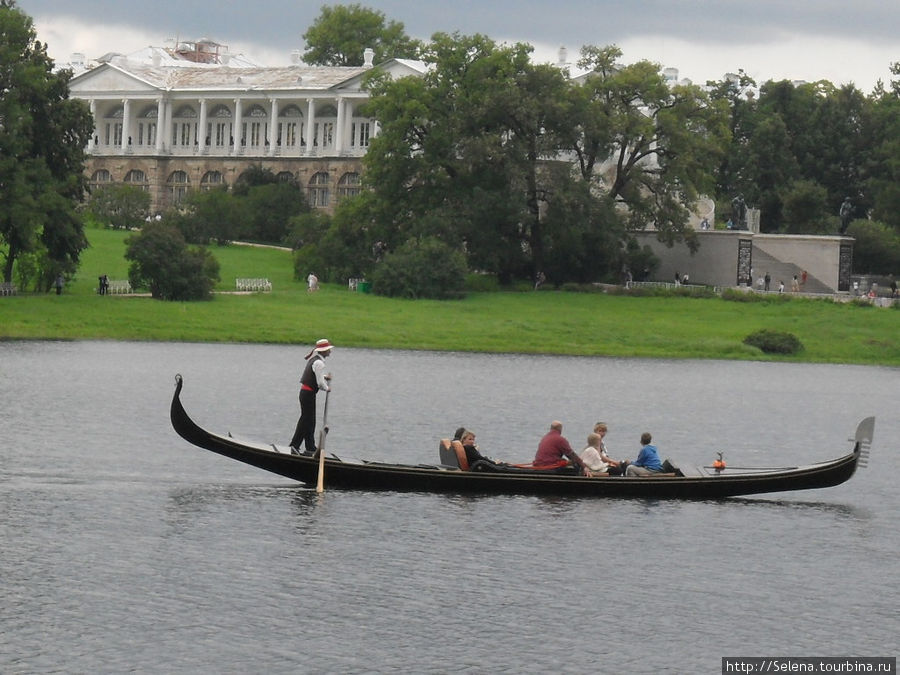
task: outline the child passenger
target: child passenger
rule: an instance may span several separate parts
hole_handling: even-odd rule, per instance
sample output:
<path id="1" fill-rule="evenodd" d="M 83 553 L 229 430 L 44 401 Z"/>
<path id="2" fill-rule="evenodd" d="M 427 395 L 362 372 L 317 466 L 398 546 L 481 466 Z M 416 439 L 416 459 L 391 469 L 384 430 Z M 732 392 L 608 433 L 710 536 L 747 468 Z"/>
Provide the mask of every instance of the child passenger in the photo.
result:
<path id="1" fill-rule="evenodd" d="M 594 475 L 606 475 L 610 466 L 603 458 L 602 443 L 602 436 L 598 433 L 591 432 L 587 438 L 587 446 L 580 454 L 581 459 Z"/>

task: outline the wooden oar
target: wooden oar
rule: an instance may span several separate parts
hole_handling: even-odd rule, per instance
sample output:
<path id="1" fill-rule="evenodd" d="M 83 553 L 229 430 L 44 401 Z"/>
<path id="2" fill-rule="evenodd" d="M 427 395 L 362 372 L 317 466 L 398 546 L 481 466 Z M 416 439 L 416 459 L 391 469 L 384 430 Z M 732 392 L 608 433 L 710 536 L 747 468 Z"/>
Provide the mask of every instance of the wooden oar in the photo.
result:
<path id="1" fill-rule="evenodd" d="M 330 391 L 330 383 L 329 388 L 326 392 L 323 414 L 323 421 L 318 444 L 319 459 L 317 483 L 316 492 L 320 493 L 324 492 L 324 476 L 325 440 L 328 432 L 327 421 L 328 402 Z M 330 375 L 327 379 L 330 379 Z"/>

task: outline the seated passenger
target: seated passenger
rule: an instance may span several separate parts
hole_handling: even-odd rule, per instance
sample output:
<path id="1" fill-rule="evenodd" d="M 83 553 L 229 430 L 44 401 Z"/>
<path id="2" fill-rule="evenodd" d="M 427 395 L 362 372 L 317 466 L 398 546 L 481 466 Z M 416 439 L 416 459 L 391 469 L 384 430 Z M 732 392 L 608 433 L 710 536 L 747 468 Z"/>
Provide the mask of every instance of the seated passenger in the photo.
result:
<path id="1" fill-rule="evenodd" d="M 585 476 L 592 476 L 591 471 L 578 455 L 574 451 L 567 440 L 561 435 L 563 424 L 558 421 L 553 421 L 549 431 L 541 440 L 533 462 L 534 468 L 556 465 L 564 456 L 573 462 Z"/>
<path id="2" fill-rule="evenodd" d="M 626 476 L 649 476 L 663 472 L 663 466 L 655 446 L 650 444 L 652 439 L 651 434 L 647 432 L 643 432 L 640 440 L 642 447 L 635 462 L 628 465 L 626 471 Z"/>
<path id="3" fill-rule="evenodd" d="M 609 465 L 602 459 L 601 449 L 602 437 L 597 433 L 590 433 L 587 438 L 587 446 L 580 454 L 581 459 L 591 471 L 593 475 L 607 475 Z"/>
<path id="4" fill-rule="evenodd" d="M 482 455 L 477 447 L 475 443 L 475 433 L 469 430 L 463 429 L 459 439 L 463 446 L 470 469 L 479 461 L 486 461 L 490 463 L 495 464 L 494 460 Z"/>
<path id="5" fill-rule="evenodd" d="M 605 443 L 605 439 L 608 429 L 607 425 L 602 422 L 598 422 L 594 427 L 593 432 L 601 436 L 599 451 L 602 461 L 608 465 L 607 472 L 610 475 L 623 475 L 625 471 L 625 466 L 626 462 L 622 462 L 614 460 L 609 457 Z"/>

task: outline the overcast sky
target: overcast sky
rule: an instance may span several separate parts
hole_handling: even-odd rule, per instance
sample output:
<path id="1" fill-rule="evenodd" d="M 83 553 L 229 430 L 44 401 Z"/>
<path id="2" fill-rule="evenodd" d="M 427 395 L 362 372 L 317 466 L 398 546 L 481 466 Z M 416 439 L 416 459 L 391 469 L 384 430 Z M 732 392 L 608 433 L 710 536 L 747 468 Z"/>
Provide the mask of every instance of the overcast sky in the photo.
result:
<path id="1" fill-rule="evenodd" d="M 397 0 L 359 0 L 357 4 L 383 12 L 387 19 L 402 22 L 408 35 L 427 41 L 434 32 L 483 33 L 498 42 L 527 42 L 535 47 L 535 62 L 555 62 L 560 45 L 567 48 L 570 61 L 576 61 L 582 44 L 620 46 L 625 64 L 645 59 L 679 69 L 679 76 L 701 84 L 742 68 L 759 83 L 771 79 L 814 80 L 825 79 L 839 85 L 851 82 L 868 94 L 878 79 L 890 81 L 889 63 L 900 60 L 900 3 L 896 0 L 498 0 L 405 1 Z M 39 41 L 47 42 L 50 55 L 59 63 L 67 63 L 74 52 L 84 53 L 89 60 L 109 52 L 129 53 L 150 45 L 163 46 L 167 37 L 192 40 L 207 36 L 262 65 L 288 65 L 291 50 L 303 49 L 302 35 L 319 14 L 323 4 L 354 4 L 299 0 L 143 0 L 18 0 L 18 7 L 34 19 Z"/>

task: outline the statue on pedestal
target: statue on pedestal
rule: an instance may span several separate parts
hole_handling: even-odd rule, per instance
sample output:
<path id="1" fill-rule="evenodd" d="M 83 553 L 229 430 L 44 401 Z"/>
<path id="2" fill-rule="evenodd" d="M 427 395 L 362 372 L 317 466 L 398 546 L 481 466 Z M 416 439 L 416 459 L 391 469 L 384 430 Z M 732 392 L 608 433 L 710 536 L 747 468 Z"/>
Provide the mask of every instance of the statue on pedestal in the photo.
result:
<path id="1" fill-rule="evenodd" d="M 841 205 L 839 211 L 841 225 L 840 226 L 840 234 L 845 234 L 851 219 L 853 208 L 850 198 L 847 196 Z"/>
<path id="2" fill-rule="evenodd" d="M 746 204 L 741 193 L 732 200 L 732 219 L 734 228 L 742 230 L 747 229 L 746 216 Z"/>

